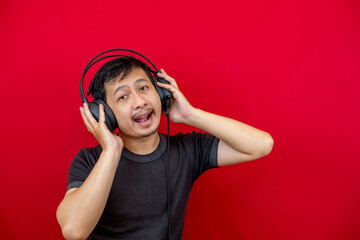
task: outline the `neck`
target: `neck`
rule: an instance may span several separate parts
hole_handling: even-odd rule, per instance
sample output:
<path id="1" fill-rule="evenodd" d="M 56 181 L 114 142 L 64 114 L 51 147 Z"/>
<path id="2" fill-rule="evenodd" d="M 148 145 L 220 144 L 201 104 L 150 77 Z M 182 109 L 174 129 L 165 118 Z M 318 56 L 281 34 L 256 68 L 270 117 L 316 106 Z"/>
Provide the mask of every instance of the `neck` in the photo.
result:
<path id="1" fill-rule="evenodd" d="M 136 154 L 143 155 L 149 154 L 153 152 L 158 146 L 160 141 L 160 137 L 158 132 L 156 131 L 155 133 L 149 136 L 145 137 L 137 138 L 126 136 L 121 136 L 122 139 L 124 143 L 124 145 L 127 149 Z"/>

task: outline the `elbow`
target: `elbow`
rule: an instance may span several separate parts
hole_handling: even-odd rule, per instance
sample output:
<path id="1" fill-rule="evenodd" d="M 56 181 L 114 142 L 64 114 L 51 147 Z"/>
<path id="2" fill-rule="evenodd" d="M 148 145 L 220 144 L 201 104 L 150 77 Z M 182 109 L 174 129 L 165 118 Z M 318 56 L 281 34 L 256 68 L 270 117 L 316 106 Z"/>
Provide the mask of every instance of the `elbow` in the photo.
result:
<path id="1" fill-rule="evenodd" d="M 266 133 L 265 133 L 261 139 L 257 142 L 257 149 L 251 154 L 249 154 L 249 160 L 253 160 L 261 158 L 267 156 L 272 150 L 274 143 L 274 141 L 270 134 Z"/>
<path id="2" fill-rule="evenodd" d="M 263 156 L 265 156 L 269 154 L 272 150 L 273 149 L 274 141 L 270 134 L 266 133 L 266 136 L 264 138 L 264 145 Z"/>
<path id="3" fill-rule="evenodd" d="M 79 231 L 73 227 L 69 226 L 64 226 L 62 229 L 62 233 L 65 239 L 70 240 L 83 240 L 87 238 L 89 236 L 85 236 L 81 231 Z"/>
<path id="4" fill-rule="evenodd" d="M 81 229 L 76 223 L 72 222 L 66 221 L 62 218 L 61 217 L 60 212 L 58 207 L 57 214 L 57 219 L 61 227 L 63 237 L 68 240 L 83 240 L 87 238 L 89 234 L 86 234 L 84 230 L 83 232 Z"/>

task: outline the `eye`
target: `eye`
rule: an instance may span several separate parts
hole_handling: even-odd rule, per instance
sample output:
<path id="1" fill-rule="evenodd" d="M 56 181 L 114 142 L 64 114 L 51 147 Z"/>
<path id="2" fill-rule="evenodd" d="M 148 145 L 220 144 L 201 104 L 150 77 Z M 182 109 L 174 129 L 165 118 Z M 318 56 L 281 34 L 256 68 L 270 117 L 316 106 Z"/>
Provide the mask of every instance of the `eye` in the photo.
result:
<path id="1" fill-rule="evenodd" d="M 139 91 L 140 89 L 140 91 L 144 91 L 148 89 L 149 87 L 145 85 L 145 86 L 140 87 Z"/>
<path id="2" fill-rule="evenodd" d="M 118 101 L 123 101 L 129 96 L 127 95 L 121 95 L 118 99 Z"/>

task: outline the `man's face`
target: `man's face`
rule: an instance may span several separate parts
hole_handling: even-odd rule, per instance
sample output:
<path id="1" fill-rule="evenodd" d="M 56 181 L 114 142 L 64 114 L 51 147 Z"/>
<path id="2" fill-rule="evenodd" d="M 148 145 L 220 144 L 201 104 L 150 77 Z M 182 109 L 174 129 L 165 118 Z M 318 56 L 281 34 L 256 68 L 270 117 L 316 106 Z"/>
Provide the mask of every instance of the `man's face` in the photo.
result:
<path id="1" fill-rule="evenodd" d="M 138 138 L 151 136 L 152 134 L 156 133 L 160 122 L 161 112 L 161 104 L 159 96 L 149 78 L 142 68 L 134 68 L 130 74 L 120 81 L 120 75 L 111 83 L 105 84 L 106 97 L 107 103 L 114 113 L 121 133 L 125 137 Z"/>

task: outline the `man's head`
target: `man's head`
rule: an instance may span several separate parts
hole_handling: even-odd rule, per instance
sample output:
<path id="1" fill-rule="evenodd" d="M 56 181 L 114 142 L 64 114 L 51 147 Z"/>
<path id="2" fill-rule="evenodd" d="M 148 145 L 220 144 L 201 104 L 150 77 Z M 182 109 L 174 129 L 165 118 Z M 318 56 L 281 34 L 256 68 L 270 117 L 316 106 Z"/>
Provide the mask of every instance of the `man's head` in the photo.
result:
<path id="1" fill-rule="evenodd" d="M 92 89 L 91 89 L 94 99 L 103 99 L 112 110 L 117 120 L 120 131 L 123 137 L 130 137 L 134 138 L 150 136 L 156 132 L 160 122 L 161 110 L 161 104 L 159 96 L 153 84 L 152 77 L 150 70 L 144 63 L 137 59 L 130 57 L 112 59 L 103 65 L 94 76 Z"/>

